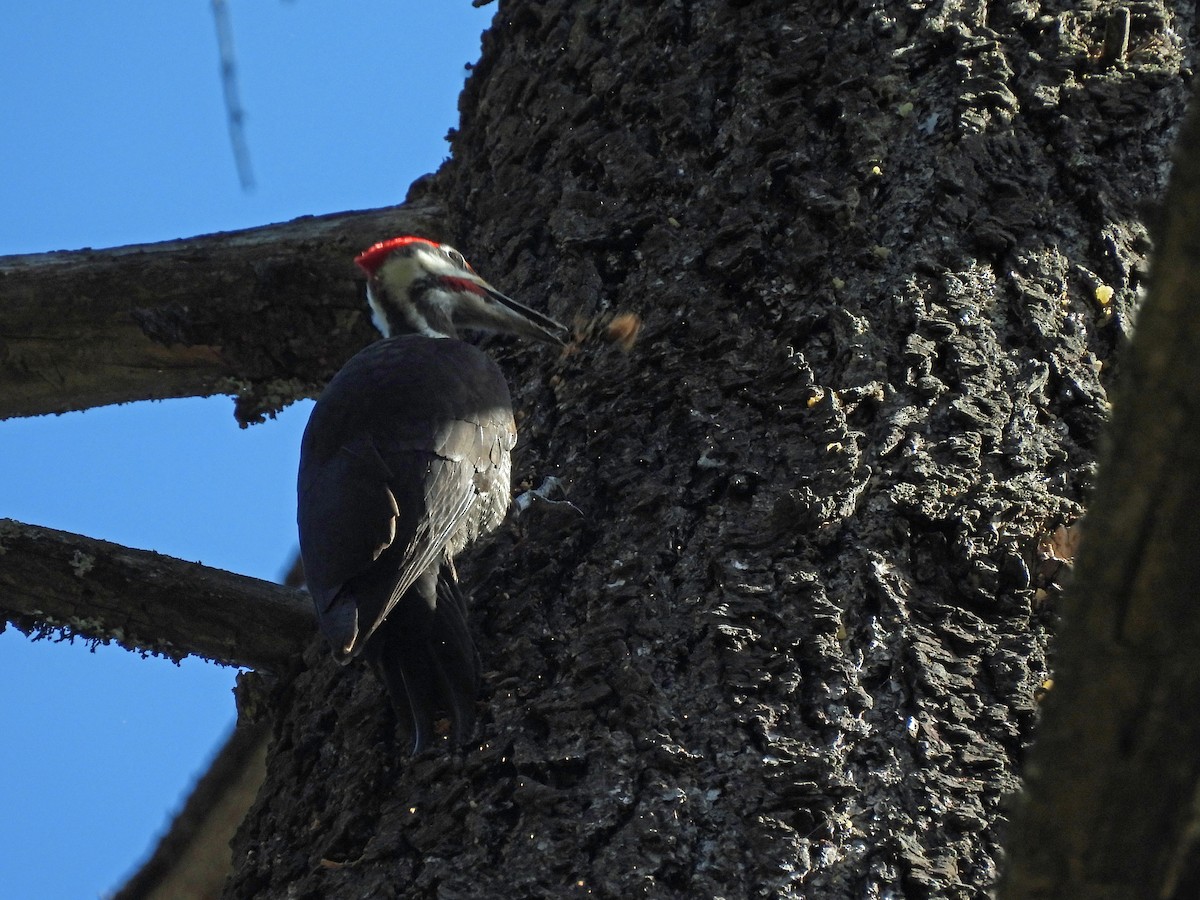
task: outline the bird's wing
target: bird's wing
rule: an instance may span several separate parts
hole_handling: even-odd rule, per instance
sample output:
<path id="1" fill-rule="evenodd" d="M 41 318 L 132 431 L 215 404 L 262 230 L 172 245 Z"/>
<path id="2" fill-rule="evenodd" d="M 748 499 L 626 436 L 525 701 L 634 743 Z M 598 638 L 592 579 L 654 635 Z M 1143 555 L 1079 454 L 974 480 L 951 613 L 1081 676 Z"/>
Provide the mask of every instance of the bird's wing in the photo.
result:
<path id="1" fill-rule="evenodd" d="M 307 458 L 300 472 L 298 519 L 307 586 L 314 598 L 322 631 L 339 654 L 352 644 L 359 628 L 356 604 L 338 603 L 343 585 L 377 560 L 395 541 L 399 507 L 388 483 L 390 473 L 368 436 L 362 435 L 343 445 L 325 459 Z"/>
<path id="2" fill-rule="evenodd" d="M 495 477 L 508 478 L 508 452 L 515 441 L 515 427 L 508 415 L 493 415 L 472 419 L 454 419 L 441 423 L 433 435 L 432 451 L 425 456 L 424 465 L 415 465 L 411 448 L 381 449 L 381 454 L 394 474 L 390 486 L 398 496 L 412 498 L 421 515 L 413 517 L 401 513 L 395 545 L 402 549 L 387 602 L 378 611 L 373 622 L 364 621 L 363 641 L 376 628 L 421 574 L 438 565 L 445 556 L 454 554 L 494 523 L 483 523 L 486 512 L 478 507 L 485 502 Z M 419 498 L 413 494 L 413 484 L 401 484 L 402 472 L 420 472 Z"/>
<path id="3" fill-rule="evenodd" d="M 307 583 L 316 603 L 321 628 L 339 658 L 352 657 L 421 575 L 500 522 L 508 497 L 508 452 L 516 441 L 507 388 L 498 367 L 475 347 L 457 342 L 407 336 L 378 342 L 357 354 L 331 381 L 313 411 L 302 443 L 298 519 Z"/>

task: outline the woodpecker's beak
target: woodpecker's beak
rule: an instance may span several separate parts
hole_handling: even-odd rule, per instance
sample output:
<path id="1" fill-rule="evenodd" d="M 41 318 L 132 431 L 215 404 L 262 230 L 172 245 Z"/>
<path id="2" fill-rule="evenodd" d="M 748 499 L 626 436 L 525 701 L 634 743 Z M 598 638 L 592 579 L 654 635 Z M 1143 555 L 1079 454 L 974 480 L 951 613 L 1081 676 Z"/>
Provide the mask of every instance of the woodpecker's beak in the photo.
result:
<path id="1" fill-rule="evenodd" d="M 507 333 L 561 346 L 570 330 L 556 321 L 502 294 L 478 276 L 472 279 L 472 289 L 458 295 L 461 299 L 452 312 L 452 317 L 456 326 L 480 329 L 501 333 Z"/>

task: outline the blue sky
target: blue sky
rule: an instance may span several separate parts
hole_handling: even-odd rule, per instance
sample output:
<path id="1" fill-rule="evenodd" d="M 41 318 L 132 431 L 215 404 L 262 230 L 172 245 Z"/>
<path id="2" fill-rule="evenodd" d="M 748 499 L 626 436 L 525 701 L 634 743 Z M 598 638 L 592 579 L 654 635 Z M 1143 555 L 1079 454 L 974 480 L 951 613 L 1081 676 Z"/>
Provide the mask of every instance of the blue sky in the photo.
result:
<path id="1" fill-rule="evenodd" d="M 96 4 L 47 0 L 35 4 L 5 4 L 0 26 L 0 255 L 157 241 L 399 202 L 413 179 L 440 166 L 448 151 L 443 135 L 457 123 L 457 96 L 495 7 L 474 10 L 467 1 L 230 2 L 255 191 L 241 192 L 230 149 L 219 78 L 215 30 L 208 2 Z M 113 649 L 30 641 L 11 629 L 0 635 L 0 893 L 9 900 L 99 897 L 117 888 L 139 864 L 233 724 L 233 670 L 189 660 L 178 666 Z M 311 403 L 297 404 L 264 426 L 238 430 L 229 397 L 110 407 L 56 417 L 0 422 L 0 515 L 150 549 L 267 579 L 277 579 L 295 554 L 294 476 L 300 437 Z"/>

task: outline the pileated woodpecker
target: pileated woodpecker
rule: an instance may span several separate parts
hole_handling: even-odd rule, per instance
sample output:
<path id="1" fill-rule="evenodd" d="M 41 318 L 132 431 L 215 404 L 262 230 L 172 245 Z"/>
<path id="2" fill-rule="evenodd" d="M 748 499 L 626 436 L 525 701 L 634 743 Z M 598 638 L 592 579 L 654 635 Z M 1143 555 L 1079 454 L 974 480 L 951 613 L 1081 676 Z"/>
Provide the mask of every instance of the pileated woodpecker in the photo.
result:
<path id="1" fill-rule="evenodd" d="M 510 453 L 517 439 L 509 392 L 500 368 L 478 348 L 457 338 L 459 327 L 510 333 L 560 345 L 567 328 L 503 295 L 476 274 L 456 249 L 418 237 L 399 237 L 373 245 L 354 260 L 368 276 L 367 292 L 374 322 L 385 338 L 360 351 L 338 372 L 318 399 L 303 437 L 298 480 L 298 529 L 307 584 L 315 602 L 321 630 L 342 664 L 361 654 L 372 662 L 386 686 L 400 723 L 411 727 L 413 753 L 428 746 L 437 712 L 449 714 L 454 741 L 466 740 L 473 730 L 478 664 L 453 559 L 463 548 L 501 523 L 510 501 Z"/>

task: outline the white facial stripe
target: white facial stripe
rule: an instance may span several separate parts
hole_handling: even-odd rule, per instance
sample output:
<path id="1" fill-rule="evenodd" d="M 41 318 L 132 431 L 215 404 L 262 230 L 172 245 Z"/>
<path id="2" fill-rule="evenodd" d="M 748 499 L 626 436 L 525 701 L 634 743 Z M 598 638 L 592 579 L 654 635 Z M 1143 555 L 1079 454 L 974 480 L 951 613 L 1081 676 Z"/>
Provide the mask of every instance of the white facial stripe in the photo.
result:
<path id="1" fill-rule="evenodd" d="M 438 285 L 437 278 L 447 276 L 472 282 L 477 279 L 469 269 L 465 269 L 441 251 L 415 244 L 409 252 L 397 255 L 384 262 L 372 280 L 379 291 L 372 290 L 372 283 L 368 282 L 368 298 L 374 325 L 384 337 L 392 337 L 393 327 L 403 331 L 410 330 L 427 337 L 446 338 L 451 335 L 439 330 L 430 321 L 444 324 L 452 333 L 457 312 L 461 314 L 463 299 L 458 292 Z M 430 279 L 422 287 L 418 301 L 414 305 L 411 292 L 415 282 Z M 478 299 L 483 305 L 487 305 L 488 299 L 482 293 Z"/>
<path id="2" fill-rule="evenodd" d="M 448 338 L 448 336 L 432 327 L 420 309 L 406 303 L 403 309 L 392 310 L 392 315 L 402 315 L 410 328 L 417 333 L 432 338 Z M 390 338 L 392 334 L 388 312 L 376 296 L 370 284 L 368 284 L 367 295 L 372 317 L 372 322 L 384 338 Z M 446 308 L 450 306 L 450 299 L 438 290 L 435 294 L 438 305 Z"/>
<path id="3" fill-rule="evenodd" d="M 442 333 L 430 326 L 427 320 L 417 308 L 410 308 L 409 315 L 412 324 L 418 333 L 427 337 L 436 338 L 448 338 L 448 335 Z"/>
<path id="4" fill-rule="evenodd" d="M 368 302 L 371 310 L 372 318 L 372 322 L 385 339 L 391 336 L 391 331 L 386 314 L 375 296 L 374 292 L 368 283 L 367 292 Z"/>
<path id="5" fill-rule="evenodd" d="M 439 314 L 447 321 L 453 321 L 455 302 L 454 296 L 437 288 L 432 288 L 424 293 L 424 301 L 436 309 Z M 430 324 L 420 308 L 412 307 L 409 312 L 409 316 L 418 333 L 435 338 L 447 338 L 450 336 L 437 330 Z"/>

